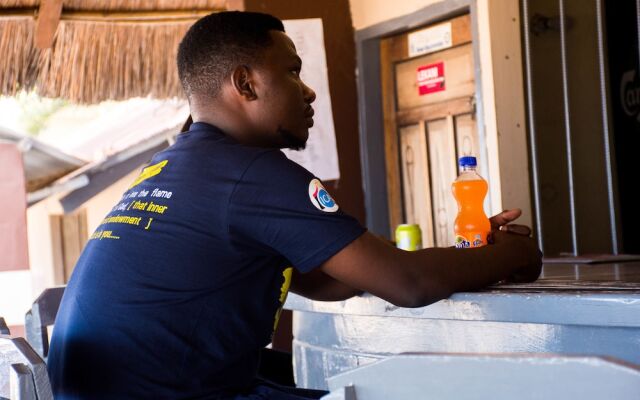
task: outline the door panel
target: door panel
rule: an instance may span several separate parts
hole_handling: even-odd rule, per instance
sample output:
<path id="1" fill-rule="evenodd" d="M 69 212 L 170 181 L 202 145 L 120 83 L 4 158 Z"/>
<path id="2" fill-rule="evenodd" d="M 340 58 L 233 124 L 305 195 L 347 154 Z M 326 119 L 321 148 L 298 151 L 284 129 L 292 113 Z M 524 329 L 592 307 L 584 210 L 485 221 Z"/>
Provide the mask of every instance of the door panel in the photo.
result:
<path id="1" fill-rule="evenodd" d="M 480 154 L 477 124 L 475 117 L 475 80 L 469 16 L 468 13 L 428 27 L 422 27 L 382 40 L 380 46 L 381 73 L 385 134 L 385 158 L 390 224 L 393 230 L 401 223 L 418 223 L 423 231 L 423 247 L 448 247 L 454 244 L 453 224 L 457 213 L 457 205 L 451 191 L 451 185 L 457 175 L 457 158 L 459 154 Z M 411 58 L 408 51 L 408 35 L 415 31 L 427 31 L 434 26 L 450 23 L 452 28 L 451 47 Z"/>
<path id="2" fill-rule="evenodd" d="M 398 109 L 405 109 L 424 105 L 437 103 L 456 98 L 468 96 L 474 93 L 475 89 L 473 65 L 473 57 L 471 43 L 461 46 L 420 57 L 396 64 L 396 82 L 398 105 Z M 419 94 L 418 77 L 418 68 L 443 63 L 445 89 L 428 94 Z"/>
<path id="3" fill-rule="evenodd" d="M 469 155 L 477 156 L 479 154 L 479 140 L 477 132 L 477 125 L 471 113 L 467 114 L 456 115 L 454 118 L 456 137 L 457 153 L 458 157 Z M 480 175 L 484 176 L 480 165 L 478 165 L 477 170 Z"/>
<path id="4" fill-rule="evenodd" d="M 400 128 L 401 165 L 403 181 L 403 199 L 405 214 L 405 222 L 412 224 L 419 224 L 422 232 L 422 244 L 423 248 L 434 246 L 433 221 L 431 210 L 431 194 L 429 182 L 429 165 L 428 161 L 426 136 L 424 124 L 421 123 Z"/>
<path id="5" fill-rule="evenodd" d="M 456 163 L 456 153 L 453 129 L 452 116 L 446 118 L 427 122 L 427 129 L 429 156 L 432 167 L 430 176 L 432 185 L 432 192 L 435 238 L 437 247 L 446 247 L 454 244 L 453 224 L 457 213 L 457 206 L 451 191 L 451 185 L 457 176 Z"/>

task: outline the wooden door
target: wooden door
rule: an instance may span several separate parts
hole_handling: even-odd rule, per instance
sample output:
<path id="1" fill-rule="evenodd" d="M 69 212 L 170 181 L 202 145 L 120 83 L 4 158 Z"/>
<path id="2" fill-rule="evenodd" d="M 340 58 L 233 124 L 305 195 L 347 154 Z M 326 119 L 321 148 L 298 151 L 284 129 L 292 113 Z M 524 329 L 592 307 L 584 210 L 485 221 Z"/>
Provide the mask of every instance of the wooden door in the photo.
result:
<path id="1" fill-rule="evenodd" d="M 457 205 L 451 193 L 451 184 L 457 175 L 457 157 L 464 155 L 480 155 L 477 126 L 475 118 L 475 87 L 473 54 L 471 42 L 470 18 L 467 14 L 436 24 L 400 34 L 381 41 L 381 70 L 385 132 L 385 155 L 390 223 L 393 230 L 400 223 L 418 223 L 423 231 L 423 247 L 446 247 L 454 244 L 453 224 L 457 211 Z M 436 49 L 428 50 L 433 43 Z"/>
<path id="2" fill-rule="evenodd" d="M 87 216 L 86 209 L 82 209 L 72 214 L 60 215 L 50 215 L 54 264 L 57 280 L 67 283 L 86 243 L 88 239 L 87 222 Z"/>

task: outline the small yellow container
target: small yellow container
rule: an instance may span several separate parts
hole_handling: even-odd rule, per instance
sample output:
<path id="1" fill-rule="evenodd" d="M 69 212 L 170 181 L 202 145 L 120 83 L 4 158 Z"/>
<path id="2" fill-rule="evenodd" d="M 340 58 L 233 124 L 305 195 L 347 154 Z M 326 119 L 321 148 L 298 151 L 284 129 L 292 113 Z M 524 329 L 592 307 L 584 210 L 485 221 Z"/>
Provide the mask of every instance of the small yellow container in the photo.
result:
<path id="1" fill-rule="evenodd" d="M 422 248 L 421 228 L 416 224 L 400 224 L 396 229 L 395 233 L 396 247 L 405 250 L 410 251 L 414 251 Z"/>

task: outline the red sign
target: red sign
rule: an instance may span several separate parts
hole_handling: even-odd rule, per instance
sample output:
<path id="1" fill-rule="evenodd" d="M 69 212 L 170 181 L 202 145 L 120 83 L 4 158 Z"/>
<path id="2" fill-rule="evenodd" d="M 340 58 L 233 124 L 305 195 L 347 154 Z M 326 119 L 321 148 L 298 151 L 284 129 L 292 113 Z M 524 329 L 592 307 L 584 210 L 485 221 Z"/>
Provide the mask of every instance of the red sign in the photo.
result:
<path id="1" fill-rule="evenodd" d="M 444 63 L 442 60 L 441 62 L 419 67 L 417 71 L 417 80 L 419 92 L 419 95 L 425 95 L 445 90 Z"/>

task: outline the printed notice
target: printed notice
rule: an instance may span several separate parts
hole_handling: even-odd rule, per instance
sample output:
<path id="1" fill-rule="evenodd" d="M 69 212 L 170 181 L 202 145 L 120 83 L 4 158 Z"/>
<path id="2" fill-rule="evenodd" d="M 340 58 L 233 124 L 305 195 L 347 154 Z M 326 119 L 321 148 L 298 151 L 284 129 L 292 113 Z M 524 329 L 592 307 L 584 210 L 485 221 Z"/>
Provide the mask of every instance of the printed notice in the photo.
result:
<path id="1" fill-rule="evenodd" d="M 426 54 L 451 47 L 452 45 L 451 23 L 449 22 L 414 32 L 408 35 L 408 41 L 409 57 L 414 57 L 420 55 Z"/>
<path id="2" fill-rule="evenodd" d="M 446 90 L 445 89 L 444 62 L 441 62 L 419 67 L 417 71 L 417 79 L 419 94 L 420 96 L 442 91 Z"/>
<path id="3" fill-rule="evenodd" d="M 340 176 L 334 124 L 332 112 L 324 42 L 322 19 L 312 19 L 290 20 L 283 21 L 287 35 L 291 38 L 295 45 L 298 54 L 303 61 L 301 75 L 302 80 L 316 92 L 316 99 L 312 106 L 315 112 L 314 119 L 314 125 L 309 131 L 309 138 L 305 149 L 301 151 L 283 150 L 287 157 L 301 165 L 322 180 L 337 180 Z"/>

